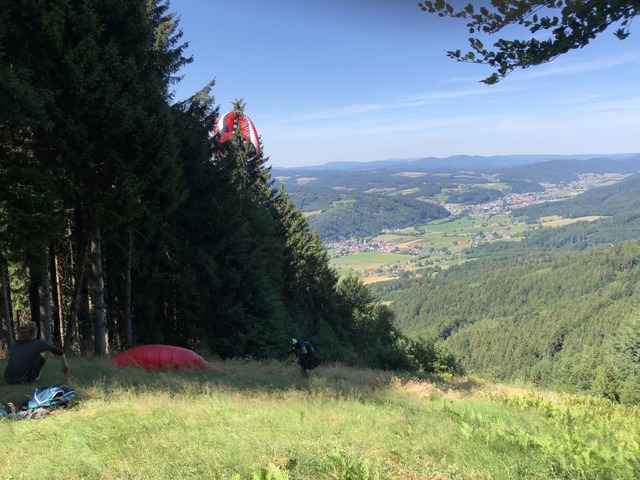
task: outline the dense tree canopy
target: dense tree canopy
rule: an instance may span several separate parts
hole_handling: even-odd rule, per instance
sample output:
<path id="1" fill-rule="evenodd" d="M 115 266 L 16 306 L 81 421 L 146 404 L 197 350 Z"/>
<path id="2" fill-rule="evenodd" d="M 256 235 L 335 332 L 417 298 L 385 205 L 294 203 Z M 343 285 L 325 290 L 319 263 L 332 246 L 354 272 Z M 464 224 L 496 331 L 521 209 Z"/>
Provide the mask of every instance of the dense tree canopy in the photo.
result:
<path id="1" fill-rule="evenodd" d="M 418 4 L 423 11 L 449 17 L 466 19 L 469 31 L 473 36 L 469 39 L 471 51 L 463 54 L 460 49 L 447 52 L 449 56 L 460 61 L 487 64 L 497 71 L 482 81 L 488 84 L 494 84 L 517 68 L 526 68 L 548 62 L 571 50 L 584 47 L 598 35 L 612 26 L 618 27 L 613 34 L 623 41 L 630 33 L 631 20 L 640 12 L 640 2 L 628 0 L 602 1 L 580 0 L 576 1 L 558 0 L 491 0 L 490 5 L 475 6 L 470 3 L 460 10 L 443 0 L 422 2 Z M 493 44 L 493 49 L 485 47 L 483 39 L 498 33 L 510 25 L 519 25 L 529 30 L 531 38 L 522 40 L 501 38 Z M 547 32 L 548 38 L 540 40 L 543 32 Z"/>
<path id="2" fill-rule="evenodd" d="M 171 104 L 180 68 L 190 62 L 177 19 L 163 0 L 94 0 L 62 1 L 18 0 L 0 3 L 0 185 L 0 351 L 7 354 L 19 325 L 33 319 L 46 339 L 62 345 L 68 353 L 106 355 L 136 344 L 161 343 L 187 347 L 226 358 L 248 355 L 265 358 L 284 357 L 291 337 L 312 339 L 323 361 L 346 361 L 354 365 L 444 372 L 458 367 L 445 352 L 407 342 L 395 329 L 391 311 L 378 305 L 358 277 L 341 286 L 321 241 L 283 189 L 274 188 L 267 157 L 259 154 L 238 134 L 222 145 L 211 135 L 219 110 L 212 95 L 213 81 L 185 101 Z M 240 111 L 246 107 L 239 99 L 234 107 Z"/>
<path id="3" fill-rule="evenodd" d="M 379 285 L 376 289 L 383 298 L 390 301 L 400 330 L 411 337 L 427 334 L 442 337 L 466 368 L 496 378 L 533 382 L 546 387 L 569 386 L 635 404 L 638 398 L 634 392 L 638 384 L 638 293 L 640 286 L 640 246 L 636 236 L 634 240 L 591 248 L 579 253 L 558 250 L 555 246 L 543 247 L 526 240 L 520 243 L 502 243 L 502 248 L 490 250 L 475 260 L 417 280 L 399 282 L 393 285 Z M 616 227 L 608 225 L 602 228 L 610 230 Z M 608 382 L 615 378 L 615 387 Z M 578 237 L 576 247 L 582 243 Z"/>

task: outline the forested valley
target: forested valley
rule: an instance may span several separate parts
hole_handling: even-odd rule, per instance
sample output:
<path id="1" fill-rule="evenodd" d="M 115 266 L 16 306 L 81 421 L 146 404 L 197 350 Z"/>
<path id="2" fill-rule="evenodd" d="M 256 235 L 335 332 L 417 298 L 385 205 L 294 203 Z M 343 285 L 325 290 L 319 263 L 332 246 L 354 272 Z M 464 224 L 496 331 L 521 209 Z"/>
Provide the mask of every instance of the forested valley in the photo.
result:
<path id="1" fill-rule="evenodd" d="M 187 56 L 178 19 L 165 2 L 140 0 L 117 2 L 99 0 L 88 2 L 3 2 L 0 8 L 0 178 L 0 276 L 1 351 L 6 355 L 21 324 L 34 319 L 42 339 L 61 345 L 68 354 L 106 356 L 137 344 L 160 343 L 186 347 L 225 359 L 249 355 L 258 358 L 286 357 L 290 337 L 309 338 L 322 347 L 317 352 L 323 361 L 342 361 L 352 365 L 425 369 L 410 353 L 422 349 L 396 331 L 390 309 L 377 303 L 367 288 L 355 277 L 339 283 L 321 241 L 283 189 L 274 185 L 264 154 L 260 154 L 236 132 L 224 145 L 210 136 L 220 112 L 214 97 L 214 80 L 186 101 L 175 102 L 172 94 L 181 67 L 194 60 Z M 240 115 L 246 105 L 239 99 L 233 107 Z"/>
<path id="2" fill-rule="evenodd" d="M 640 312 L 639 308 L 640 218 L 638 207 L 640 184 L 638 156 L 622 159 L 550 160 L 520 164 L 492 166 L 477 159 L 478 167 L 444 168 L 436 162 L 419 161 L 372 164 L 367 168 L 355 166 L 338 171 L 332 166 L 278 172 L 278 179 L 284 183 L 295 201 L 326 240 L 355 236 L 362 238 L 398 226 L 418 228 L 421 223 L 399 208 L 387 219 L 385 205 L 389 201 L 401 202 L 410 210 L 415 203 L 438 207 L 457 203 L 461 213 L 443 215 L 448 221 L 465 215 L 481 217 L 483 206 L 515 192 L 536 200 L 535 204 L 509 209 L 513 219 L 530 225 L 512 241 L 487 242 L 462 251 L 460 265 L 443 268 L 435 267 L 393 280 L 369 284 L 376 298 L 391 306 L 399 332 L 419 343 L 428 341 L 453 354 L 465 371 L 507 381 L 531 383 L 541 387 L 581 391 L 632 404 L 639 402 L 640 370 Z M 568 220 L 565 225 L 548 228 L 541 219 L 555 217 Z M 561 198 L 544 191 L 559 185 L 567 193 Z M 375 206 L 363 215 L 363 198 Z M 578 195 L 573 188 L 581 183 L 588 186 Z M 355 227 L 353 219 L 360 215 L 362 219 Z M 452 163 L 470 160 L 453 158 Z"/>
<path id="3" fill-rule="evenodd" d="M 467 370 L 508 381 L 525 381 L 544 387 L 586 392 L 631 404 L 640 402 L 640 217 L 637 208 L 639 195 L 640 177 L 634 175 L 619 183 L 590 190 L 569 200 L 533 206 L 514 212 L 534 224 L 544 215 L 562 215 L 568 218 L 589 215 L 603 216 L 599 220 L 537 230 L 519 242 L 499 242 L 482 246 L 467 252 L 470 261 L 424 278 L 376 284 L 372 287 L 380 298 L 390 301 L 401 332 L 411 336 L 436 336 L 442 339 Z"/>

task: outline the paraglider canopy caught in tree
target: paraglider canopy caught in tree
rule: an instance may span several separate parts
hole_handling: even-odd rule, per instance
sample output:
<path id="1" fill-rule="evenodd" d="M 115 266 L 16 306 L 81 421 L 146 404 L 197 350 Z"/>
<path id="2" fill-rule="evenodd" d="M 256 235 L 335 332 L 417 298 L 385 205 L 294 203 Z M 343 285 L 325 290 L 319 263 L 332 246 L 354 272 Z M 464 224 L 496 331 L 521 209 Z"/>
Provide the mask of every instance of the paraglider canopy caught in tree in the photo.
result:
<path id="1" fill-rule="evenodd" d="M 244 114 L 241 108 L 233 108 L 235 109 L 220 116 L 217 120 L 214 126 L 213 137 L 218 139 L 221 144 L 227 141 L 233 136 L 236 127 L 236 123 L 243 138 L 252 145 L 255 151 L 255 157 L 259 157 L 261 153 L 260 143 L 257 131 L 251 119 Z"/>

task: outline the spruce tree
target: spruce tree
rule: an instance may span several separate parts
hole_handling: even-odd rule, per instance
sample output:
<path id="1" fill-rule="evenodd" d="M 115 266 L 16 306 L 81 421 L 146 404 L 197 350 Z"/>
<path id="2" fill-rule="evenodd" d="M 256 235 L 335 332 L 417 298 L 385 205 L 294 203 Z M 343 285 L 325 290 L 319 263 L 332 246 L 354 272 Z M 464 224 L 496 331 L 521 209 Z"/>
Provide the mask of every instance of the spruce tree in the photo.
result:
<path id="1" fill-rule="evenodd" d="M 52 212 L 46 217 L 55 221 L 54 213 L 64 212 L 70 226 L 68 239 L 74 239 L 72 263 L 83 270 L 87 240 L 93 238 L 92 276 L 74 275 L 80 281 L 91 277 L 94 309 L 94 353 L 103 354 L 107 351 L 107 322 L 116 318 L 106 314 L 103 259 L 117 272 L 125 271 L 127 262 L 116 262 L 117 255 L 104 256 L 105 245 L 112 245 L 130 237 L 131 230 L 145 231 L 178 204 L 183 196 L 179 169 L 175 161 L 176 149 L 166 81 L 180 64 L 181 47 L 174 43 L 170 33 L 154 44 L 154 34 L 162 19 L 162 7 L 152 19 L 145 0 L 124 1 L 86 0 L 78 2 L 60 2 L 48 3 L 16 2 L 0 11 L 4 18 L 17 21 L 7 45 L 20 44 L 18 70 L 4 67 L 0 72 L 8 77 L 14 90 L 21 94 L 22 111 L 33 114 L 21 123 L 16 121 L 10 127 L 20 135 L 2 135 L 3 151 L 24 156 L 23 169 L 14 169 L 13 174 L 23 176 L 31 171 L 39 173 L 25 182 L 11 179 L 10 185 L 28 184 L 31 189 L 46 186 L 28 195 L 31 204 L 39 200 L 44 206 L 30 210 Z M 53 237 L 39 235 L 40 246 L 32 241 L 24 244 L 39 254 L 40 265 L 46 265 L 43 253 Z M 39 229 L 53 236 L 61 236 L 61 228 L 49 228 L 42 219 L 28 213 L 24 218 L 38 224 Z M 15 237 L 33 231 L 18 224 L 21 217 L 6 209 L 16 227 Z M 83 286 L 77 285 L 72 288 L 78 293 Z M 51 191 L 50 200 L 41 194 Z M 9 137 L 15 144 L 7 147 Z M 24 87 L 17 82 L 25 78 Z M 17 148 L 16 140 L 25 146 Z"/>

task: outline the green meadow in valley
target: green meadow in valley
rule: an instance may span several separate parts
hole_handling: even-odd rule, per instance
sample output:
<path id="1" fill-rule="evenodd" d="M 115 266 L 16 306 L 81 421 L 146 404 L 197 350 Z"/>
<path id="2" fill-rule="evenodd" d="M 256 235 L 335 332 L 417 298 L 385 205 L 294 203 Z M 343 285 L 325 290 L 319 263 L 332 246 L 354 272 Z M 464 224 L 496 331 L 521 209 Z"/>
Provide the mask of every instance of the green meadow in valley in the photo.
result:
<path id="1" fill-rule="evenodd" d="M 1 479 L 146 479 L 157 478 L 188 479 L 546 479 L 635 479 L 640 477 L 640 411 L 601 399 L 491 383 L 470 377 L 439 376 L 418 378 L 398 373 L 348 368 L 341 365 L 322 365 L 304 379 L 293 363 L 228 361 L 217 363 L 225 373 L 190 371 L 147 371 L 139 369 L 118 369 L 105 360 L 71 358 L 71 377 L 66 378 L 52 365 L 46 365 L 42 379 L 49 384 L 63 383 L 76 389 L 77 396 L 70 408 L 58 410 L 39 420 L 0 419 L 0 441 L 3 446 L 0 467 Z M 3 385 L 1 402 L 22 403 L 34 387 Z"/>

